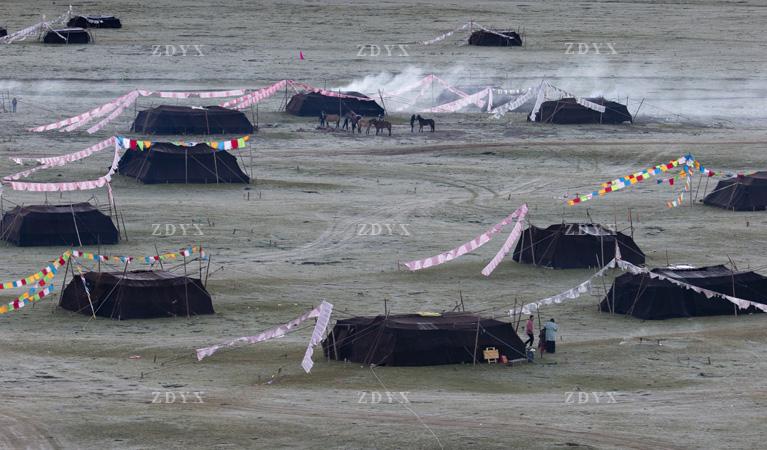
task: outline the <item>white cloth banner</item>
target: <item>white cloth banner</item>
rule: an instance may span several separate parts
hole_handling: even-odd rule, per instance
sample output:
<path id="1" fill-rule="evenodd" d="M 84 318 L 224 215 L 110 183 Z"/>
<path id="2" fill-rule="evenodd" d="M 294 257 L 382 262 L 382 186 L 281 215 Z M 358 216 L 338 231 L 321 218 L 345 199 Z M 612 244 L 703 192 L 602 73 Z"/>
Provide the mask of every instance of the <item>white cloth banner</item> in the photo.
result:
<path id="1" fill-rule="evenodd" d="M 543 81 L 538 88 L 537 93 L 536 101 L 529 117 L 530 122 L 536 122 L 536 116 L 541 107 L 542 104 L 545 100 L 546 90 L 549 84 Z"/>
<path id="2" fill-rule="evenodd" d="M 0 43 L 9 44 L 18 41 L 23 41 L 28 37 L 39 33 L 46 29 L 50 29 L 52 25 L 62 24 L 70 18 L 71 9 L 55 19 L 48 21 L 43 21 L 0 38 Z"/>
<path id="3" fill-rule="evenodd" d="M 333 308 L 333 305 L 327 302 L 323 301 L 319 307 L 319 313 L 316 324 L 311 337 L 301 364 L 306 373 L 310 373 L 311 370 L 314 364 L 312 358 L 315 346 L 320 344 L 329 323 Z"/>
<path id="4" fill-rule="evenodd" d="M 311 318 L 317 318 L 318 320 L 314 330 L 302 362 L 302 368 L 308 373 L 313 365 L 311 358 L 313 351 L 313 346 L 319 343 L 329 322 L 330 316 L 332 312 L 333 305 L 323 300 L 319 307 L 313 309 L 282 325 L 275 327 L 253 336 L 242 337 L 228 341 L 228 342 L 212 346 L 198 349 L 196 351 L 197 360 L 199 361 L 212 355 L 222 348 L 233 347 L 239 344 L 252 344 L 282 337 L 296 328 L 302 323 Z"/>
<path id="5" fill-rule="evenodd" d="M 605 107 L 589 101 L 583 98 L 577 96 L 552 85 L 548 84 L 549 88 L 560 94 L 560 98 L 565 97 L 570 97 L 575 98 L 576 102 L 580 105 L 598 112 L 603 113 L 607 110 Z"/>
<path id="6" fill-rule="evenodd" d="M 449 103 L 422 110 L 422 112 L 436 113 L 445 112 L 454 112 L 464 108 L 472 103 L 476 104 L 480 107 L 484 105 L 482 101 L 484 99 L 488 96 L 491 91 L 489 87 L 479 92 Z"/>
<path id="7" fill-rule="evenodd" d="M 673 278 L 643 269 L 621 260 L 622 266 L 625 270 L 629 270 L 633 273 L 647 273 L 651 279 L 660 279 L 704 295 L 709 299 L 713 297 L 724 299 L 736 305 L 742 309 L 746 309 L 752 306 L 764 312 L 767 312 L 767 305 L 750 301 L 692 285 Z"/>
<path id="8" fill-rule="evenodd" d="M 491 110 L 490 113 L 492 113 L 496 119 L 504 115 L 510 111 L 516 110 L 528 101 L 533 98 L 536 93 L 531 87 L 521 96 L 514 100 L 499 106 Z"/>
<path id="9" fill-rule="evenodd" d="M 471 26 L 471 22 L 466 22 L 466 23 L 455 29 L 445 33 L 430 40 L 419 42 L 423 45 L 430 45 L 442 41 L 451 36 L 455 33 L 459 31 L 467 29 Z"/>
<path id="10" fill-rule="evenodd" d="M 524 204 L 511 214 L 498 223 L 494 225 L 486 231 L 470 241 L 465 243 L 460 246 L 449 251 L 435 256 L 420 260 L 416 260 L 404 263 L 407 268 L 412 271 L 419 270 L 442 264 L 448 262 L 474 250 L 482 246 L 491 240 L 493 236 L 501 231 L 503 227 L 509 224 L 517 218 L 524 218 L 528 210 L 527 204 Z"/>
<path id="11" fill-rule="evenodd" d="M 648 269 L 636 266 L 629 262 L 619 259 L 613 259 L 604 267 L 587 280 L 573 288 L 554 296 L 523 305 L 520 309 L 511 309 L 508 313 L 512 316 L 519 313 L 524 314 L 529 314 L 543 305 L 557 304 L 561 303 L 565 300 L 578 298 L 583 294 L 591 291 L 592 283 L 595 278 L 604 276 L 607 270 L 612 269 L 617 267 L 624 271 L 634 274 L 646 274 L 652 279 L 659 279 L 667 281 L 684 288 L 692 290 L 697 293 L 703 294 L 707 298 L 718 297 L 729 301 L 742 309 L 746 309 L 752 306 L 764 312 L 767 312 L 767 305 L 742 299 L 732 296 L 702 288 L 653 272 Z M 621 256 L 618 252 L 617 257 Z"/>

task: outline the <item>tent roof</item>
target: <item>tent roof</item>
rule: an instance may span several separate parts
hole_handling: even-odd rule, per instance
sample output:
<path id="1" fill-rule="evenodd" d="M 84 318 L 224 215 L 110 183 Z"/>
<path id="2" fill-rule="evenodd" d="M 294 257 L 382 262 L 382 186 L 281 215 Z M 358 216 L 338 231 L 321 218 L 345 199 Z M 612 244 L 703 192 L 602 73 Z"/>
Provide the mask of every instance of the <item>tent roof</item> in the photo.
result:
<path id="1" fill-rule="evenodd" d="M 450 330 L 457 329 L 476 328 L 478 320 L 483 327 L 492 326 L 503 323 L 494 319 L 486 318 L 467 312 L 445 312 L 437 316 L 414 314 L 401 314 L 385 316 L 384 315 L 372 316 L 361 316 L 340 320 L 336 322 L 340 324 L 361 325 L 367 325 L 386 320 L 386 328 L 399 329 L 422 330 L 424 331 L 433 330 Z"/>
<path id="2" fill-rule="evenodd" d="M 162 270 L 136 270 L 138 271 L 118 272 L 89 272 L 85 274 L 86 279 L 90 281 L 98 278 L 100 283 L 117 284 L 126 287 L 134 287 L 151 288 L 161 286 L 181 286 L 193 280 L 189 277 Z"/>
<path id="3" fill-rule="evenodd" d="M 72 212 L 79 213 L 95 211 L 99 211 L 96 207 L 86 201 L 81 203 L 53 205 L 38 205 L 18 206 L 8 211 L 16 214 L 25 215 L 41 213 L 42 214 L 72 214 Z"/>

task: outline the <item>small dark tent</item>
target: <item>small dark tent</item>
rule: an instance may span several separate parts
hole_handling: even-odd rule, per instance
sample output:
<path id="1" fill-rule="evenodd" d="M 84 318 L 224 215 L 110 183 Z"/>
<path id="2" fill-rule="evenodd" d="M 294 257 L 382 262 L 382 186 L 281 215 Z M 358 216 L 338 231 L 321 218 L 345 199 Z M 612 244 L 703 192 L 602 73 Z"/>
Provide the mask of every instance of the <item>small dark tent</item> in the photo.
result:
<path id="1" fill-rule="evenodd" d="M 67 24 L 68 27 L 91 28 L 108 28 L 117 29 L 122 28 L 121 20 L 113 16 L 105 15 L 92 16 L 75 16 L 70 19 Z"/>
<path id="2" fill-rule="evenodd" d="M 600 304 L 601 311 L 630 315 L 642 319 L 651 320 L 684 317 L 722 315 L 733 315 L 737 307 L 727 300 L 716 297 L 708 298 L 703 294 L 674 284 L 666 280 L 652 279 L 648 273 L 636 274 L 626 273 L 616 278 L 609 292 Z M 692 285 L 739 298 L 767 305 L 767 278 L 754 272 L 735 272 L 721 265 L 698 268 L 655 268 L 652 272 Z M 757 312 L 756 308 L 751 307 L 746 310 L 738 310 L 738 314 Z"/>
<path id="3" fill-rule="evenodd" d="M 632 122 L 633 119 L 626 106 L 622 104 L 604 99 L 605 98 L 589 98 L 585 100 L 604 106 L 607 109 L 602 113 L 578 104 L 575 98 L 565 98 L 558 100 L 543 102 L 535 117 L 537 122 L 560 124 L 585 124 L 589 123 L 602 124 L 621 124 L 625 122 Z"/>
<path id="4" fill-rule="evenodd" d="M 347 98 L 328 96 L 314 92 L 309 93 L 299 93 L 292 96 L 286 107 L 286 111 L 293 115 L 307 117 L 319 117 L 322 111 L 328 114 L 345 114 L 351 111 L 359 115 L 369 117 L 376 117 L 384 114 L 384 109 L 380 106 L 371 98 L 357 92 L 344 92 L 342 93 L 356 98 Z"/>
<path id="5" fill-rule="evenodd" d="M 137 115 L 131 128 L 132 132 L 149 134 L 192 135 L 231 134 L 252 134 L 254 130 L 253 126 L 243 112 L 217 106 L 195 107 L 161 105 L 157 107 L 141 111 Z"/>
<path id="6" fill-rule="evenodd" d="M 202 143 L 189 147 L 163 142 L 156 142 L 148 149 L 127 149 L 118 163 L 118 174 L 134 178 L 146 184 L 175 183 L 249 183 L 250 179 L 240 168 L 234 155 L 224 150 L 216 150 L 206 144 Z"/>
<path id="7" fill-rule="evenodd" d="M 0 27 L 0 37 L 3 37 L 8 35 L 6 28 Z"/>
<path id="8" fill-rule="evenodd" d="M 70 246 L 108 244 L 117 244 L 119 240 L 119 233 L 111 219 L 89 203 L 80 203 L 67 205 L 42 205 L 18 206 L 5 212 L 0 223 L 0 238 L 19 246 L 52 246 L 63 245 Z"/>
<path id="9" fill-rule="evenodd" d="M 208 314 L 214 314 L 211 297 L 199 280 L 163 271 L 150 271 L 143 270 L 123 272 L 88 272 L 84 274 L 87 292 L 81 279 L 77 276 L 67 285 L 62 294 L 59 304 L 62 308 L 88 315 L 92 315 L 91 302 L 97 316 L 113 318 L 118 320 L 127 319 L 185 316 Z"/>
<path id="10" fill-rule="evenodd" d="M 715 189 L 703 199 L 703 203 L 708 205 L 715 206 L 736 211 L 764 211 L 767 207 L 767 171 L 761 171 L 746 175 L 740 175 L 719 181 Z"/>
<path id="11" fill-rule="evenodd" d="M 517 32 L 511 31 L 495 31 L 491 32 L 484 30 L 477 30 L 470 35 L 468 43 L 475 46 L 500 46 L 504 47 L 513 46 L 522 46 L 522 38 Z"/>
<path id="12" fill-rule="evenodd" d="M 325 354 L 328 358 L 368 364 L 399 366 L 419 366 L 464 363 L 474 362 L 475 342 L 477 362 L 483 362 L 483 350 L 488 347 L 494 347 L 511 360 L 525 357 L 525 347 L 511 324 L 488 318 L 483 318 L 467 312 L 449 312 L 436 316 L 421 314 L 409 314 L 368 317 L 356 317 L 337 321 L 331 333 L 322 343 Z"/>
<path id="13" fill-rule="evenodd" d="M 598 224 L 572 223 L 554 224 L 546 228 L 540 228 L 530 225 L 521 235 L 513 254 L 513 259 L 518 262 L 559 269 L 601 267 L 612 260 L 615 256 L 616 241 L 620 251 L 622 259 L 637 265 L 642 265 L 645 261 L 645 255 L 636 244 L 632 238 L 622 233 L 613 231 Z"/>
<path id="14" fill-rule="evenodd" d="M 48 44 L 87 44 L 91 42 L 91 36 L 84 28 L 67 28 L 63 29 L 50 30 L 43 36 L 43 43 Z"/>

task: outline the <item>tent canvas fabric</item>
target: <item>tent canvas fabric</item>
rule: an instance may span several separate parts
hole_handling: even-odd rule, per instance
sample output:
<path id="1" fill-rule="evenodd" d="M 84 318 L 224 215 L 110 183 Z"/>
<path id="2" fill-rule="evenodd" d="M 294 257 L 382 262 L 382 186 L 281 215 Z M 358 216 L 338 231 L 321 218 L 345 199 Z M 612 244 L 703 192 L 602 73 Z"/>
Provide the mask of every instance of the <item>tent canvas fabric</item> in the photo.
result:
<path id="1" fill-rule="evenodd" d="M 117 244 L 119 240 L 119 233 L 111 219 L 89 203 L 79 203 L 60 205 L 41 205 L 19 206 L 5 212 L 0 223 L 0 238 L 18 246 L 50 246 L 63 245 L 70 246 L 107 244 Z"/>
<path id="2" fill-rule="evenodd" d="M 621 258 L 635 265 L 643 265 L 645 261 L 645 255 L 630 236 L 609 229 L 598 224 L 582 223 L 563 223 L 552 225 L 546 228 L 539 228 L 531 225 L 523 232 L 517 244 L 513 254 L 513 260 L 518 262 L 560 269 L 601 267 L 614 258 L 616 241 L 621 254 Z"/>
<path id="3" fill-rule="evenodd" d="M 0 37 L 8 36 L 6 35 L 8 34 L 6 29 L 2 27 L 0 27 Z"/>
<path id="4" fill-rule="evenodd" d="M 737 307 L 727 300 L 716 297 L 708 298 L 704 295 L 660 279 L 652 279 L 648 273 L 636 274 L 626 273 L 616 278 L 609 292 L 600 304 L 600 311 L 631 315 L 641 319 L 654 320 L 684 317 L 723 315 L 733 315 Z M 737 272 L 720 265 L 698 268 L 655 268 L 652 272 L 699 287 L 759 303 L 767 304 L 767 278 L 752 271 Z M 745 310 L 738 310 L 738 314 L 761 312 L 752 306 Z"/>
<path id="5" fill-rule="evenodd" d="M 222 134 L 252 134 L 255 129 L 244 113 L 238 111 L 217 106 L 194 107 L 167 105 L 161 105 L 154 108 L 140 111 L 132 124 L 131 132 L 161 135 L 199 135 Z"/>
<path id="6" fill-rule="evenodd" d="M 91 42 L 91 36 L 84 28 L 71 28 L 59 29 L 48 31 L 43 38 L 43 43 L 48 44 L 87 44 Z"/>
<path id="7" fill-rule="evenodd" d="M 605 106 L 606 109 L 604 113 L 590 109 L 577 103 L 575 98 L 565 98 L 557 100 L 543 102 L 535 117 L 536 122 L 559 124 L 621 124 L 625 122 L 632 122 L 633 119 L 626 106 L 622 104 L 604 99 L 605 98 L 587 98 L 586 100 L 599 105 Z"/>
<path id="8" fill-rule="evenodd" d="M 251 180 L 239 167 L 236 157 L 227 151 L 219 151 L 203 143 L 188 147 L 165 142 L 156 142 L 148 149 L 127 149 L 118 163 L 118 173 L 138 180 L 146 184 L 173 183 L 241 183 L 248 184 Z"/>
<path id="9" fill-rule="evenodd" d="M 715 189 L 704 198 L 703 203 L 712 206 L 738 211 L 762 211 L 767 209 L 767 171 L 761 171 L 746 175 L 740 175 L 731 178 L 720 180 Z"/>
<path id="10" fill-rule="evenodd" d="M 101 15 L 93 16 L 89 15 L 87 16 L 73 16 L 67 23 L 67 27 L 92 28 L 109 28 L 116 29 L 123 28 L 120 19 L 109 15 Z"/>
<path id="11" fill-rule="evenodd" d="M 339 110 L 342 115 L 352 111 L 359 115 L 369 117 L 376 117 L 384 114 L 384 109 L 380 106 L 371 98 L 357 92 L 343 92 L 343 94 L 357 97 L 359 98 L 345 98 L 328 96 L 318 93 L 313 92 L 309 93 L 299 93 L 292 96 L 286 107 L 286 111 L 290 114 L 298 116 L 309 117 L 319 117 L 322 111 L 328 114 L 339 114 Z"/>
<path id="12" fill-rule="evenodd" d="M 496 31 L 492 33 L 485 30 L 477 30 L 471 34 L 468 41 L 469 45 L 480 46 L 501 46 L 505 47 L 512 46 L 522 46 L 522 39 L 520 35 L 513 31 Z"/>
<path id="13" fill-rule="evenodd" d="M 366 364 L 397 366 L 420 366 L 465 363 L 472 363 L 474 359 L 475 338 L 477 343 L 477 362 L 483 362 L 483 350 L 487 347 L 494 347 L 510 359 L 525 358 L 525 347 L 511 324 L 465 312 L 448 312 L 435 317 L 418 314 L 409 314 L 368 317 L 356 317 L 337 321 L 330 334 L 322 343 L 325 355 L 329 358 L 342 361 L 346 360 Z"/>
<path id="14" fill-rule="evenodd" d="M 88 288 L 87 293 L 79 276 L 74 277 L 64 290 L 58 306 L 68 310 L 88 315 L 92 314 L 90 299 L 97 316 L 120 320 L 210 314 L 214 313 L 211 296 L 203 286 L 200 280 L 164 271 L 139 270 L 123 272 L 88 272 L 83 275 Z"/>

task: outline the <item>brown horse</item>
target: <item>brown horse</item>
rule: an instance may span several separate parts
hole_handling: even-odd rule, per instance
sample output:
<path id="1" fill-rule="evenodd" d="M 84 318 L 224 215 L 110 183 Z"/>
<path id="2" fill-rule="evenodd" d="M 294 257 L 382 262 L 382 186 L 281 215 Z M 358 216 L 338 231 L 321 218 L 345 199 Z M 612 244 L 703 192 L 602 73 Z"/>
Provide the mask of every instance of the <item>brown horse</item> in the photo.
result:
<path id="1" fill-rule="evenodd" d="M 332 122 L 336 122 L 336 128 L 338 128 L 340 124 L 341 116 L 336 114 L 327 114 L 323 111 L 320 116 L 320 127 L 328 127 Z"/>
<path id="2" fill-rule="evenodd" d="M 389 136 L 391 136 L 391 131 L 392 127 L 390 122 L 382 119 L 370 119 L 367 127 L 366 134 L 369 134 L 370 128 L 371 126 L 375 126 L 376 130 L 376 136 L 384 129 L 388 129 Z"/>

